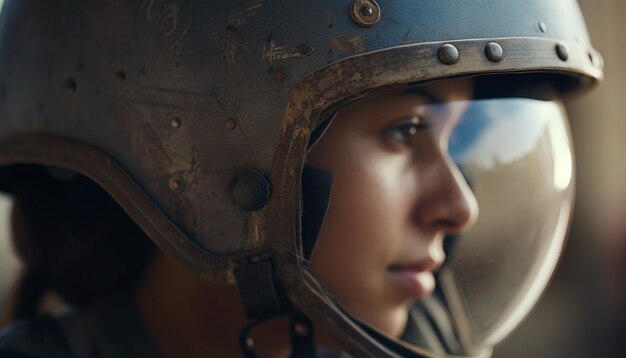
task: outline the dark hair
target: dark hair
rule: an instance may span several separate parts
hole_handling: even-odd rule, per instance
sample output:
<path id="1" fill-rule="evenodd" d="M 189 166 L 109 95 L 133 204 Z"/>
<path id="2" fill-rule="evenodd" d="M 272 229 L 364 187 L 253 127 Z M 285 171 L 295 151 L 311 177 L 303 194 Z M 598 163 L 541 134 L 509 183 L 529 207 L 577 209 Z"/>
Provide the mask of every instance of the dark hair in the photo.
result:
<path id="1" fill-rule="evenodd" d="M 92 181 L 81 175 L 60 169 L 33 165 L 14 165 L 0 170 L 0 190 L 10 193 L 14 201 L 11 218 L 13 243 L 25 269 L 17 284 L 8 318 L 13 320 L 37 314 L 41 299 L 48 292 L 55 292 L 70 304 L 78 307 L 87 305 L 98 299 L 132 292 L 155 249 L 153 244 L 140 229 L 108 194 Z"/>

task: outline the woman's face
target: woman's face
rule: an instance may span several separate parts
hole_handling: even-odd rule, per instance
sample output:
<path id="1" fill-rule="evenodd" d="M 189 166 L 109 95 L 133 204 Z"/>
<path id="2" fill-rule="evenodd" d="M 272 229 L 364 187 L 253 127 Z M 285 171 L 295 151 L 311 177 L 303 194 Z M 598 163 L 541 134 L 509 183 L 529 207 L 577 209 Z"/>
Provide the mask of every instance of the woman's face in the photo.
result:
<path id="1" fill-rule="evenodd" d="M 409 306 L 417 299 L 431 294 L 435 286 L 434 273 L 444 260 L 443 239 L 446 234 L 458 233 L 470 227 L 479 215 L 476 200 L 459 170 L 448 154 L 448 137 L 465 110 L 464 102 L 449 102 L 471 99 L 472 83 L 470 79 L 431 83 L 417 90 L 402 86 L 368 96 L 342 109 L 324 135 L 308 155 L 307 163 L 333 173 L 334 177 L 331 199 L 325 220 L 310 262 L 310 270 L 352 315 L 392 336 L 399 336 L 404 330 Z M 431 105 L 436 98 L 439 103 Z"/>

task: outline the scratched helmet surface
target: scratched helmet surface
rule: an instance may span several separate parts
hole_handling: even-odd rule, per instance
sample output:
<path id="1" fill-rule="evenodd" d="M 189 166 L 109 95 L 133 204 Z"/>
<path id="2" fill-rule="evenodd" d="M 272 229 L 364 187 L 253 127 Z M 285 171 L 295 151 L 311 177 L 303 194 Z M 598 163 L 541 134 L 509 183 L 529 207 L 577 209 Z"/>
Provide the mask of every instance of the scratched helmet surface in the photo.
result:
<path id="1" fill-rule="evenodd" d="M 78 170 L 106 189 L 161 248 L 201 275 L 217 282 L 235 282 L 242 265 L 271 261 L 268 283 L 278 282 L 291 303 L 333 331 L 355 355 L 404 355 L 410 352 L 394 350 L 348 318 L 345 312 L 333 305 L 305 267 L 300 236 L 300 177 L 311 132 L 336 109 L 375 88 L 455 77 L 528 73 L 552 73 L 562 94 L 582 92 L 602 77 L 602 59 L 591 45 L 575 0 L 531 1 L 503 4 L 499 1 L 401 1 L 344 0 L 340 1 L 250 0 L 214 1 L 172 0 L 100 1 L 64 1 L 6 0 L 0 23 L 0 164 L 32 163 Z"/>

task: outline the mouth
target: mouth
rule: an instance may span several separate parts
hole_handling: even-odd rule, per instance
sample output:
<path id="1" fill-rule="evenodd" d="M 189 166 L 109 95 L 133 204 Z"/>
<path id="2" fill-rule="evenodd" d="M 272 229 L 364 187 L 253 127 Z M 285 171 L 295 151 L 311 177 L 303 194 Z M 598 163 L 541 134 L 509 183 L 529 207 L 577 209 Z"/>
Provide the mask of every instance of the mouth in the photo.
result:
<path id="1" fill-rule="evenodd" d="M 387 271 L 391 278 L 399 284 L 407 293 L 410 297 L 417 298 L 422 298 L 432 294 L 436 285 L 434 274 L 440 267 L 442 263 L 429 257 L 409 263 L 392 264 Z"/>

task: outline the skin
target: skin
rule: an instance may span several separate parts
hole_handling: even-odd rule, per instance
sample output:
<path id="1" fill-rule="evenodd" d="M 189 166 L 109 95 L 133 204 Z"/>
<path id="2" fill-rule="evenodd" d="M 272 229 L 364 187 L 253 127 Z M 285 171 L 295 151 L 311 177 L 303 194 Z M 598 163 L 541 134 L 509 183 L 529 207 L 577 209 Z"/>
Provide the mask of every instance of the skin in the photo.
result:
<path id="1" fill-rule="evenodd" d="M 447 154 L 447 137 L 464 110 L 460 105 L 446 115 L 446 120 L 432 121 L 427 129 L 412 130 L 417 115 L 429 101 L 425 96 L 406 93 L 406 87 L 398 87 L 369 96 L 342 109 L 333 123 L 308 156 L 308 163 L 332 172 L 335 178 L 329 210 L 310 263 L 310 269 L 339 301 L 355 316 L 390 335 L 398 336 L 405 327 L 408 305 L 417 298 L 415 292 L 406 288 L 393 272 L 394 268 L 417 263 L 425 270 L 420 279 L 424 288 L 417 296 L 429 295 L 434 283 L 431 271 L 443 261 L 442 239 L 445 234 L 461 232 L 472 225 L 478 214 L 476 201 L 458 169 Z M 238 336 L 249 321 L 244 316 L 236 287 L 207 283 L 160 252 L 155 256 L 135 294 L 135 301 L 163 357 L 239 357 Z M 289 355 L 288 320 L 278 319 L 265 323 L 252 331 L 257 351 L 268 357 L 285 357 Z M 468 99 L 471 95 L 471 80 L 460 80 L 430 84 L 427 89 L 430 94 L 449 101 Z M 336 348 L 326 334 L 316 330 L 316 342 Z"/>
<path id="2" fill-rule="evenodd" d="M 459 233 L 471 227 L 479 214 L 476 200 L 459 170 L 447 153 L 447 140 L 452 129 L 465 109 L 463 104 L 452 105 L 451 110 L 443 115 L 425 112 L 424 107 L 432 96 L 447 101 L 471 99 L 471 79 L 432 83 L 426 87 L 427 95 L 407 93 L 407 87 L 403 86 L 372 95 L 341 110 L 330 127 L 308 156 L 308 163 L 333 173 L 334 181 L 329 208 L 310 263 L 310 270 L 325 286 L 354 316 L 392 336 L 400 336 L 406 324 L 408 307 L 414 301 L 431 293 L 435 285 L 433 273 L 445 258 L 442 245 L 444 235 Z M 417 285 L 409 285 L 401 278 L 415 274 Z"/>

